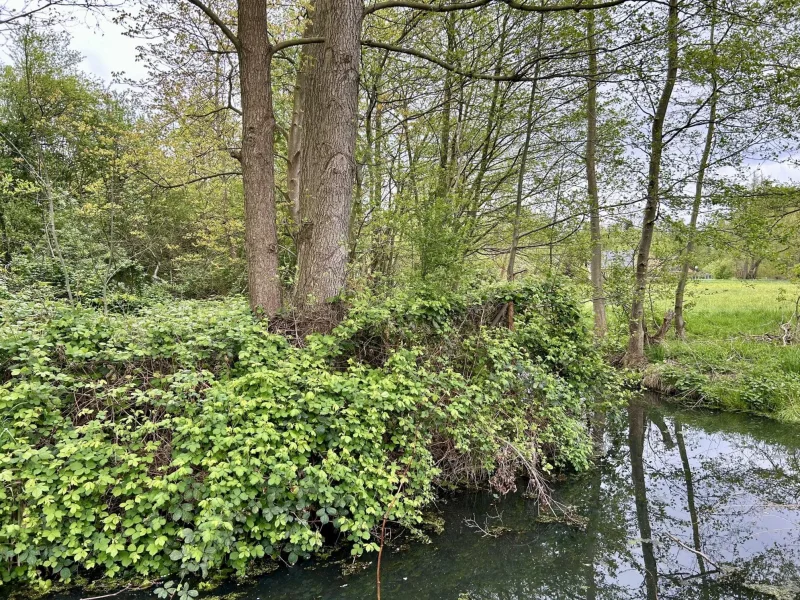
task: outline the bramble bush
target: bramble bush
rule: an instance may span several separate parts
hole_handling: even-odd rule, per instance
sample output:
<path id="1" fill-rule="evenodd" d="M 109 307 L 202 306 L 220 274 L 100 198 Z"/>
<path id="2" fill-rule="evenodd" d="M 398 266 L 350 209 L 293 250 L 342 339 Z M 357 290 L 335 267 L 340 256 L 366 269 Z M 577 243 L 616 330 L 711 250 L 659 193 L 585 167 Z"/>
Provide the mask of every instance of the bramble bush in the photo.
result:
<path id="1" fill-rule="evenodd" d="M 125 315 L 61 303 L 3 299 L 0 326 L 0 572 L 4 582 L 20 580 L 46 587 L 54 580 L 71 581 L 80 572 L 108 578 L 154 578 L 176 573 L 203 576 L 213 569 L 243 572 L 255 559 L 283 557 L 291 563 L 320 551 L 328 534 L 347 539 L 354 555 L 377 549 L 376 533 L 390 506 L 390 520 L 408 525 L 417 524 L 438 483 L 481 479 L 507 482 L 524 469 L 587 468 L 592 449 L 585 422 L 600 402 L 612 402 L 620 395 L 616 373 L 607 367 L 582 326 L 578 306 L 568 290 L 551 282 L 526 282 L 442 296 L 416 289 L 381 301 L 367 296 L 353 303 L 346 318 L 329 335 L 310 335 L 300 344 L 251 318 L 244 300 L 159 302 Z M 515 302 L 515 330 L 490 326 L 499 306 Z"/>

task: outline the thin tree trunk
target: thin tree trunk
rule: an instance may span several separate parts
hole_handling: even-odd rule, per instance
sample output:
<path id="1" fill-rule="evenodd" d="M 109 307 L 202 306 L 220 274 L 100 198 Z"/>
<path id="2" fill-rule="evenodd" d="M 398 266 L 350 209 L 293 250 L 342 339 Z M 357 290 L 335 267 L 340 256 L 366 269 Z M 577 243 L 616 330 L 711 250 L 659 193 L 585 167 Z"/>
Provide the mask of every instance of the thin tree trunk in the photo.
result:
<path id="1" fill-rule="evenodd" d="M 675 296 L 674 312 L 675 316 L 675 334 L 680 339 L 685 339 L 684 298 L 690 266 L 695 247 L 695 242 L 697 231 L 697 223 L 702 202 L 703 187 L 714 141 L 716 122 L 717 92 L 717 82 L 715 66 L 712 62 L 712 90 L 709 105 L 709 120 L 703 149 L 699 166 L 689 226 L 688 238 L 681 266 L 681 270 Z M 713 12 L 710 30 L 710 43 L 712 51 L 712 60 L 716 59 L 715 34 L 715 16 Z M 717 7 L 712 5 L 712 12 Z"/>
<path id="2" fill-rule="evenodd" d="M 524 185 L 524 181 L 534 122 L 533 113 L 536 98 L 541 61 L 537 60 L 534 69 L 534 73 L 526 115 L 526 133 L 521 155 L 516 193 L 514 218 L 513 222 L 512 237 L 506 274 L 508 280 L 512 281 L 515 276 L 515 265 L 519 242 L 521 213 Z M 540 15 L 537 33 L 537 58 L 540 54 L 541 50 L 543 22 L 544 17 L 542 12 Z"/>
<path id="3" fill-rule="evenodd" d="M 440 199 L 446 197 L 451 185 L 449 163 L 451 139 L 451 117 L 453 98 L 453 89 L 455 74 L 448 70 L 445 74 L 443 89 L 442 113 L 443 117 L 440 133 L 439 148 L 439 164 L 438 183 L 435 196 Z M 455 21 L 456 13 L 452 12 L 448 17 L 446 31 L 448 40 L 447 59 L 450 60 L 455 49 Z"/>
<path id="4" fill-rule="evenodd" d="M 248 287 L 250 307 L 255 312 L 271 318 L 281 308 L 281 289 L 278 271 L 278 249 L 276 219 L 274 160 L 274 132 L 275 122 L 272 103 L 270 54 L 271 50 L 267 33 L 266 0 L 238 0 L 239 29 L 238 34 L 240 44 L 239 55 L 243 121 L 243 132 L 241 160 L 245 208 L 245 238 L 248 272 Z"/>
<path id="5" fill-rule="evenodd" d="M 500 82 L 496 80 L 493 84 L 489 111 L 487 116 L 486 131 L 481 149 L 481 155 L 478 169 L 473 186 L 471 205 L 467 215 L 473 222 L 477 220 L 477 215 L 481 202 L 483 180 L 488 170 L 491 151 L 494 142 L 497 138 L 496 134 L 499 108 L 500 88 Z M 510 12 L 506 12 L 502 22 L 498 48 L 498 57 L 494 71 L 494 76 L 499 76 L 502 72 L 505 56 L 508 23 Z"/>
<path id="6" fill-rule="evenodd" d="M 5 208 L 2 202 L 0 202 L 0 234 L 2 237 L 2 245 L 3 261 L 6 266 L 10 265 L 12 259 L 11 250 L 11 239 L 7 219 L 5 213 Z"/>
<path id="7" fill-rule="evenodd" d="M 52 189 L 49 181 L 45 177 L 44 182 L 45 193 L 47 202 L 47 213 L 50 239 L 52 240 L 52 247 L 60 265 L 64 279 L 65 284 L 65 288 L 69 302 L 73 304 L 73 297 L 71 287 L 69 270 L 65 261 L 58 238 L 54 214 L 54 205 Z"/>
<path id="8" fill-rule="evenodd" d="M 554 226 L 549 229 L 549 241 L 548 245 L 549 251 L 549 268 L 552 273 L 554 263 L 554 245 L 556 237 L 556 232 L 555 225 L 558 220 L 558 216 L 560 208 L 561 196 L 561 191 L 563 175 L 563 162 L 559 169 L 559 173 L 554 206 L 554 210 L 551 222 Z"/>
<path id="9" fill-rule="evenodd" d="M 306 75 L 306 90 L 303 96 L 303 136 L 301 160 L 300 205 L 301 226 L 298 238 L 298 271 L 295 301 L 300 308 L 319 305 L 341 293 L 346 283 L 350 215 L 355 177 L 355 148 L 358 123 L 358 89 L 360 58 L 360 40 L 363 5 L 362 0 L 317 0 L 312 18 L 314 35 L 325 39 L 324 43 L 308 45 L 310 62 Z"/>
<path id="10" fill-rule="evenodd" d="M 645 341 L 644 318 L 644 304 L 647 285 L 650 252 L 659 206 L 661 161 L 663 149 L 663 132 L 665 119 L 678 73 L 678 0 L 669 0 L 667 31 L 667 69 L 666 78 L 652 123 L 647 195 L 643 217 L 642 228 L 636 259 L 636 270 L 629 326 L 629 339 L 624 361 L 627 366 L 636 366 L 645 363 L 644 347 Z"/>
<path id="11" fill-rule="evenodd" d="M 601 339 L 607 332 L 607 325 L 602 266 L 602 244 L 599 199 L 596 168 L 597 124 L 597 74 L 598 70 L 595 35 L 595 11 L 587 10 L 587 36 L 589 56 L 589 75 L 587 101 L 587 138 L 585 162 L 586 166 L 590 216 L 591 260 L 590 275 L 593 292 L 592 300 L 593 306 L 595 335 Z"/>

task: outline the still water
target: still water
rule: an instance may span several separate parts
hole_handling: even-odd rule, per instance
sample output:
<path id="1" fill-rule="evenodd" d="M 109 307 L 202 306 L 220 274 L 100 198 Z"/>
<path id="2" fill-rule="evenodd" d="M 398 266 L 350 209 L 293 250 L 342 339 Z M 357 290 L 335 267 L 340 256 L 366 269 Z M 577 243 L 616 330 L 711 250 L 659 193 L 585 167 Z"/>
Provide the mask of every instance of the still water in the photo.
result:
<path id="1" fill-rule="evenodd" d="M 444 533 L 431 535 L 429 544 L 403 538 L 384 554 L 382 573 L 382 600 L 597 599 L 643 599 L 800 598 L 800 428 L 739 415 L 684 411 L 643 400 L 607 428 L 603 458 L 597 470 L 556 484 L 553 495 L 559 509 L 542 509 L 519 493 L 500 498 L 485 492 L 458 495 L 438 503 L 438 512 L 445 522 Z M 308 562 L 292 568 L 283 568 L 249 584 L 223 586 L 211 595 L 233 594 L 237 600 L 367 599 L 375 597 L 375 558 L 363 570 L 344 576 L 341 564 Z M 569 524 L 552 517 L 567 512 Z"/>

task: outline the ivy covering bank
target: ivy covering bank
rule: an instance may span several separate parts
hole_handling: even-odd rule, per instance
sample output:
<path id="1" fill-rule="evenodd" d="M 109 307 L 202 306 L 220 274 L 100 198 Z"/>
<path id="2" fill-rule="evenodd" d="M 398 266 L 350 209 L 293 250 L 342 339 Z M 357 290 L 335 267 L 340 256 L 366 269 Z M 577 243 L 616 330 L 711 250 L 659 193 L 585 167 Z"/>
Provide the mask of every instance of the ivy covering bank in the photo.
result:
<path id="1" fill-rule="evenodd" d="M 329 534 L 349 541 L 354 554 L 377 549 L 377 532 L 387 510 L 392 521 L 417 524 L 436 484 L 486 478 L 506 490 L 525 466 L 547 471 L 554 467 L 587 468 L 591 451 L 586 422 L 600 391 L 613 402 L 618 377 L 604 363 L 581 324 L 578 305 L 568 291 L 549 282 L 527 282 L 444 297 L 416 292 L 379 302 L 369 298 L 358 301 L 331 335 L 311 335 L 301 345 L 251 319 L 244 301 L 189 301 L 139 307 L 134 314 L 104 314 L 97 309 L 3 298 L 0 331 L 0 572 L 3 581 L 23 580 L 43 585 L 87 572 L 97 577 L 155 577 L 178 572 L 202 574 L 228 568 L 242 573 L 254 559 L 282 556 L 290 562 L 319 551 Z M 498 309 L 512 299 L 515 304 L 515 330 L 491 325 Z"/>

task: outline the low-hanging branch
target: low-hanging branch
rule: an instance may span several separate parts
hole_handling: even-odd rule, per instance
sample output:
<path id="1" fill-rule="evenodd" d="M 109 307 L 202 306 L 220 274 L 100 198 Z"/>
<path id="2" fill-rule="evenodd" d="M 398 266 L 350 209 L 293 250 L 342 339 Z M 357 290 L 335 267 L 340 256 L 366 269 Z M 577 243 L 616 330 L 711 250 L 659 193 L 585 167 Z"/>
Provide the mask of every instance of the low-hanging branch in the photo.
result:
<path id="1" fill-rule="evenodd" d="M 409 8 L 422 11 L 442 13 L 477 8 L 487 5 L 495 1 L 499 1 L 516 10 L 542 13 L 551 12 L 592 10 L 615 7 L 631 0 L 610 0 L 605 2 L 588 5 L 581 2 L 563 5 L 533 5 L 517 0 L 474 0 L 470 2 L 443 4 L 428 4 L 423 2 L 404 0 L 386 0 L 365 8 L 364 15 L 372 14 L 377 11 L 392 8 Z"/>

